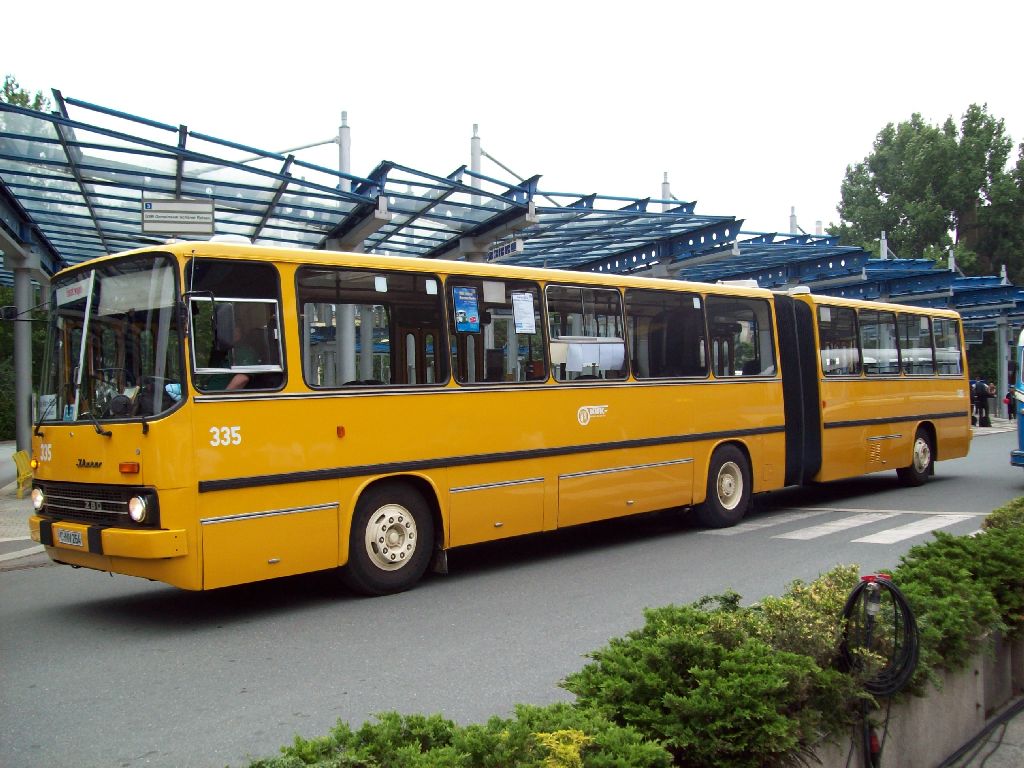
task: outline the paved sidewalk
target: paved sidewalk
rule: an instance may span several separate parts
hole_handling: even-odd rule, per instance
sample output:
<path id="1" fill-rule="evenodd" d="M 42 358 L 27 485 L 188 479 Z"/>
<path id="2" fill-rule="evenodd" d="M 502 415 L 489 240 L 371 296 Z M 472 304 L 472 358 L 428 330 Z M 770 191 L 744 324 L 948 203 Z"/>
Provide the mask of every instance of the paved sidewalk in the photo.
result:
<path id="1" fill-rule="evenodd" d="M 4 564 L 8 561 L 43 552 L 43 548 L 29 538 L 28 518 L 32 513 L 31 502 L 27 492 L 23 499 L 17 499 L 16 469 L 12 457 L 16 449 L 14 441 L 1 441 L 0 446 L 0 564 Z"/>
<path id="2" fill-rule="evenodd" d="M 1024 699 L 1018 698 L 990 722 L 989 730 L 978 738 L 976 742 L 966 745 L 961 756 L 953 755 L 942 764 L 942 768 L 1021 768 L 1024 764 Z"/>
<path id="3" fill-rule="evenodd" d="M 32 513 L 32 505 L 27 493 L 23 499 L 16 499 L 16 482 L 11 482 L 0 489 L 0 563 L 43 552 L 43 547 L 29 538 L 28 518 Z"/>

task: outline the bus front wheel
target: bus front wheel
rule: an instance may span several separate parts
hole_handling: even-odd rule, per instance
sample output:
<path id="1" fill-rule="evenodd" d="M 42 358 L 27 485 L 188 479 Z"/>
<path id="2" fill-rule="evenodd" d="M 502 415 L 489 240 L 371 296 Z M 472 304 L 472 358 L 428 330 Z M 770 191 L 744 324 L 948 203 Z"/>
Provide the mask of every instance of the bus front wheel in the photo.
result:
<path id="1" fill-rule="evenodd" d="M 919 427 L 915 435 L 912 454 L 912 461 L 908 466 L 897 469 L 898 478 L 904 485 L 914 487 L 923 485 L 933 471 L 934 461 L 934 450 L 931 437 L 927 430 Z"/>
<path id="2" fill-rule="evenodd" d="M 400 592 L 411 588 L 422 576 L 428 566 L 433 544 L 433 525 L 429 508 L 420 494 L 408 485 L 389 483 L 369 489 L 360 499 L 354 513 L 350 538 L 348 563 L 342 571 L 343 579 L 352 590 L 367 595 L 380 595 Z"/>
<path id="3" fill-rule="evenodd" d="M 751 471 L 745 454 L 734 445 L 725 445 L 718 448 L 712 455 L 707 480 L 707 492 L 705 501 L 695 509 L 698 522 L 703 526 L 713 528 L 725 528 L 736 524 L 745 516 L 749 503 L 751 492 Z"/>

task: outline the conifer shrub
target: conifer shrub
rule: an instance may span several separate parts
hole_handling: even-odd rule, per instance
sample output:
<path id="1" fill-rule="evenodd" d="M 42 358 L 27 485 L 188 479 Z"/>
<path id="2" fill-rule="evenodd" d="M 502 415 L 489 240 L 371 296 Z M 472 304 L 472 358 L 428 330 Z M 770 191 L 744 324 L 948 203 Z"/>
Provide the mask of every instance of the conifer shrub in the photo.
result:
<path id="1" fill-rule="evenodd" d="M 1020 528 L 1024 527 L 1024 497 L 1019 497 L 987 515 L 981 526 L 986 530 L 999 529 Z"/>
<path id="2" fill-rule="evenodd" d="M 519 705 L 513 718 L 492 718 L 483 725 L 460 726 L 440 716 L 385 714 L 355 730 L 341 722 L 324 738 L 297 739 L 279 757 L 255 762 L 252 768 L 456 768 L 666 768 L 670 766 L 768 766 L 812 763 L 820 741 L 845 737 L 868 695 L 862 686 L 871 664 L 851 674 L 838 670 L 844 604 L 859 580 L 858 566 L 839 566 L 809 583 L 794 581 L 783 594 L 743 607 L 739 595 L 731 591 L 690 604 L 647 609 L 643 626 L 592 653 L 590 662 L 562 683 L 577 701 L 542 707 Z M 939 532 L 931 542 L 911 548 L 900 560 L 891 577 L 909 603 L 919 628 L 919 663 L 911 692 L 922 693 L 937 669 L 961 669 L 991 632 L 1024 633 L 1024 501 L 1023 497 L 991 513 L 979 535 L 959 537 Z"/>
<path id="3" fill-rule="evenodd" d="M 784 597 L 748 608 L 739 607 L 739 595 L 731 593 L 693 603 L 646 610 L 645 625 L 592 654 L 592 662 L 567 678 L 563 685 L 577 696 L 577 706 L 595 710 L 620 725 L 633 726 L 644 735 L 667 746 L 678 766 L 757 766 L 807 761 L 822 737 L 843 732 L 852 719 L 861 696 L 855 679 L 834 669 L 838 616 L 830 608 L 845 599 L 851 568 L 836 569 L 810 585 L 796 581 Z M 821 630 L 827 622 L 827 641 L 811 641 L 812 654 L 820 655 L 823 665 L 801 648 L 802 640 Z M 801 602 L 797 595 L 815 597 L 786 617 L 785 610 Z"/>
<path id="4" fill-rule="evenodd" d="M 439 715 L 403 715 L 393 712 L 378 714 L 376 721 L 364 723 L 357 731 L 341 721 L 325 736 L 311 739 L 296 737 L 292 745 L 282 748 L 280 756 L 251 763 L 251 768 L 464 768 L 634 768 L 669 768 L 672 763 L 669 753 L 659 745 L 645 740 L 633 729 L 616 725 L 595 712 L 581 709 L 566 702 L 543 707 L 518 705 L 513 718 L 492 717 L 486 724 L 461 726 Z"/>

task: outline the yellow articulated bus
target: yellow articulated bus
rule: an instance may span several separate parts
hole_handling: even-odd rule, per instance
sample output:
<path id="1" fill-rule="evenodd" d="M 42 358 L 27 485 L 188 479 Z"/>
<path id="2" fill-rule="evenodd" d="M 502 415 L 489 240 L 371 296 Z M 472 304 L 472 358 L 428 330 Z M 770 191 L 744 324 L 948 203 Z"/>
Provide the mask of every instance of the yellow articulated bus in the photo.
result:
<path id="1" fill-rule="evenodd" d="M 169 244 L 97 259 L 59 273 L 52 282 L 49 343 L 35 408 L 32 536 L 60 563 L 158 580 L 194 591 L 337 567 L 353 590 L 374 595 L 410 588 L 430 566 L 444 571 L 450 548 L 661 509 L 690 508 L 704 526 L 732 526 L 744 517 L 753 493 L 893 468 L 908 485 L 926 481 L 936 460 L 965 456 L 970 444 L 969 396 L 957 313 L 737 287 L 469 263 L 198 242 Z"/>

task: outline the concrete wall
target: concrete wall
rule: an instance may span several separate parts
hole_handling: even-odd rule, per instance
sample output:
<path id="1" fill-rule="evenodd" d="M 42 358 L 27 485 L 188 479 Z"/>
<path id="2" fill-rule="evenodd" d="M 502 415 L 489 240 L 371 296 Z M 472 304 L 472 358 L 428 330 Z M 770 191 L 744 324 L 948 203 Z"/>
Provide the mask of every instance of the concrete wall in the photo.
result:
<path id="1" fill-rule="evenodd" d="M 988 720 L 996 714 L 1014 697 L 1024 692 L 1024 640 L 1009 642 L 999 637 L 972 657 L 966 668 L 957 672 L 940 674 L 940 686 L 931 688 L 925 697 L 908 696 L 898 697 L 892 704 L 882 758 L 882 765 L 897 765 L 903 768 L 930 768 L 941 763 L 984 729 Z M 855 755 L 849 762 L 850 736 L 838 744 L 823 744 L 816 753 L 825 768 L 846 768 L 850 765 L 863 765 L 857 729 Z M 885 719 L 885 701 L 872 715 L 873 720 L 881 724 Z M 879 739 L 884 736 L 881 725 L 878 730 Z"/>

